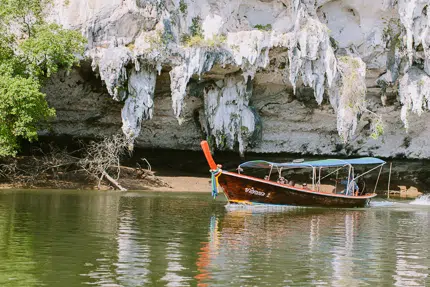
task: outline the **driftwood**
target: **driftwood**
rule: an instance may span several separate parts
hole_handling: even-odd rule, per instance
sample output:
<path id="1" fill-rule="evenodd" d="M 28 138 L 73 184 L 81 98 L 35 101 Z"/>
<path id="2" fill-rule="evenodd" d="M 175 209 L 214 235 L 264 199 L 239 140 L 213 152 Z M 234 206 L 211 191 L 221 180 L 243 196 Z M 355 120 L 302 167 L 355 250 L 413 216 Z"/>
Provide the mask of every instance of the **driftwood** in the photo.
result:
<path id="1" fill-rule="evenodd" d="M 46 148 L 33 150 L 35 155 L 27 157 L 3 159 L 0 163 L 0 180 L 5 180 L 9 182 L 26 186 L 33 186 L 48 182 L 58 187 L 62 187 L 67 178 L 77 178 L 81 177 L 83 181 L 88 180 L 88 178 L 96 180 L 98 188 L 101 189 L 102 181 L 108 181 L 114 188 L 124 191 L 128 190 L 119 183 L 121 169 L 126 175 L 134 177 L 147 173 L 153 175 L 150 171 L 151 167 L 149 163 L 145 158 L 140 160 L 148 165 L 148 169 L 142 169 L 139 164 L 137 169 L 125 167 L 120 165 L 121 160 L 123 156 L 129 155 L 128 142 L 122 135 L 116 135 L 97 142 L 93 141 L 88 144 L 83 146 L 80 150 L 72 152 L 50 145 Z M 159 183 L 150 176 L 148 180 L 158 185 Z"/>
<path id="2" fill-rule="evenodd" d="M 86 156 L 79 160 L 79 166 L 92 177 L 98 180 L 98 188 L 100 189 L 102 180 L 105 178 L 119 190 L 127 190 L 118 183 L 121 171 L 120 162 L 120 158 L 127 153 L 128 143 L 126 139 L 121 135 L 114 135 L 113 137 L 107 138 L 99 142 L 91 142 L 85 149 Z M 115 173 L 115 177 L 111 176 L 109 172 Z"/>
<path id="3" fill-rule="evenodd" d="M 108 180 L 117 188 L 122 191 L 127 191 L 127 189 L 126 189 L 119 184 L 119 183 L 108 174 L 105 172 L 104 171 L 101 178 L 103 178 L 103 176 Z"/>
<path id="4" fill-rule="evenodd" d="M 66 174 L 76 171 L 76 164 L 79 159 L 72 154 L 74 153 L 69 153 L 64 149 L 60 149 L 51 144 L 47 146 L 50 151 L 46 152 L 40 148 L 33 148 L 32 152 L 35 153 L 31 156 L 15 158 L 4 158 L 0 164 L 0 177 L 9 181 L 27 186 L 32 186 L 38 182 L 43 181 L 51 181 L 55 186 L 59 187 L 61 186 L 56 184 L 61 182 L 60 178 Z"/>

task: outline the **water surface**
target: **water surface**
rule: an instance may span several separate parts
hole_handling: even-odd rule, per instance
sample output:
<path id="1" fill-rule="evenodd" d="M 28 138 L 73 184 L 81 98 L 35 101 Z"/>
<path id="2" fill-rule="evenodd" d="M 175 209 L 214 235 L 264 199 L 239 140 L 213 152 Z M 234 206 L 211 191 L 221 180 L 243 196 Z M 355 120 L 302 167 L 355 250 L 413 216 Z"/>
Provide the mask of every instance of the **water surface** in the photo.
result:
<path id="1" fill-rule="evenodd" d="M 376 202 L 372 207 L 363 209 L 337 209 L 299 208 L 282 209 L 268 208 L 225 208 L 222 200 L 213 201 L 207 193 L 131 193 L 67 191 L 0 191 L 0 286 L 78 286 L 82 285 L 103 286 L 393 286 L 430 286 L 430 206 L 413 205 L 403 202 Z"/>

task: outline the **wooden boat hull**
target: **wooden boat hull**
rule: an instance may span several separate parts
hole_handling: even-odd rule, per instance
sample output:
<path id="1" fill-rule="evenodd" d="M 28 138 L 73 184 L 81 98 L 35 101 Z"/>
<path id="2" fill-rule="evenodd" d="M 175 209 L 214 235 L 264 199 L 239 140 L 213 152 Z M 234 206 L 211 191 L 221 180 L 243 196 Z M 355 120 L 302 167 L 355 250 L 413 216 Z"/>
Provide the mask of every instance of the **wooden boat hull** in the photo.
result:
<path id="1" fill-rule="evenodd" d="M 302 189 L 287 185 L 252 177 L 230 172 L 222 171 L 221 175 L 218 177 L 218 181 L 230 203 L 255 204 L 269 204 L 299 206 L 322 207 L 353 208 L 354 207 L 364 207 L 368 205 L 370 201 L 376 194 L 360 196 L 349 196 L 337 194 L 320 192 Z"/>

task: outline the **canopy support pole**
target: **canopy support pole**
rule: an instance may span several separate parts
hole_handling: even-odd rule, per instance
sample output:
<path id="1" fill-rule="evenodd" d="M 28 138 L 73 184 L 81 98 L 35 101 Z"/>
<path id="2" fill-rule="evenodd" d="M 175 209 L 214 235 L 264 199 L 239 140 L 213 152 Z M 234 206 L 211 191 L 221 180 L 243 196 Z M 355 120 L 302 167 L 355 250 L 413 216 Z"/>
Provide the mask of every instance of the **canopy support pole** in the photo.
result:
<path id="1" fill-rule="evenodd" d="M 273 168 L 273 165 L 270 165 L 270 169 L 268 177 L 269 177 L 269 181 L 270 179 Z"/>
<path id="2" fill-rule="evenodd" d="M 337 183 L 338 177 L 338 173 L 339 169 L 337 169 L 336 172 L 335 189 L 335 194 L 337 190 L 337 186 L 338 182 Z"/>
<path id="3" fill-rule="evenodd" d="M 388 181 L 387 192 L 387 197 L 389 200 L 390 196 L 390 184 L 391 176 L 392 166 L 392 162 L 390 162 L 389 175 Z"/>
<path id="4" fill-rule="evenodd" d="M 315 190 L 316 174 L 316 170 L 314 166 L 312 169 L 313 170 L 312 185 L 312 190 Z"/>
<path id="5" fill-rule="evenodd" d="M 333 171 L 329 173 L 325 176 L 320 179 L 322 180 L 333 174 L 338 172 L 340 170 L 346 166 L 345 164 L 344 166 L 340 167 Z"/>
<path id="6" fill-rule="evenodd" d="M 355 180 L 359 178 L 364 176 L 365 175 L 378 168 L 383 166 L 385 163 L 380 165 L 379 165 L 361 174 L 355 178 L 353 179 Z"/>
<path id="7" fill-rule="evenodd" d="M 347 184 L 345 187 L 346 188 L 345 193 L 346 196 L 347 194 L 348 196 L 350 183 L 351 179 L 350 181 L 351 177 L 351 165 L 349 165 L 349 169 L 348 173 Z"/>
<path id="8" fill-rule="evenodd" d="M 382 164 L 378 175 L 378 176 L 377 180 L 375 184 L 374 191 L 373 193 L 376 193 L 377 184 L 378 184 L 380 176 L 382 171 L 383 166 Z"/>

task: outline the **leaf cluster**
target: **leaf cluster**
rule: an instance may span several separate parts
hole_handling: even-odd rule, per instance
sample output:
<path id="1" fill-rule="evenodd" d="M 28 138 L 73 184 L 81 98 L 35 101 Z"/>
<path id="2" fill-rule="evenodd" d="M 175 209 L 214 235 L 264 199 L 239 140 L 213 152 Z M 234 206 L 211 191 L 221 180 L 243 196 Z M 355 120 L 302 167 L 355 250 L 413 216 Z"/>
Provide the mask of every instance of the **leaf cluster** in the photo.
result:
<path id="1" fill-rule="evenodd" d="M 43 10 L 53 0 L 0 0 L 0 156 L 15 155 L 19 147 L 19 139 L 37 140 L 37 131 L 45 127 L 48 121 L 55 116 L 55 111 L 49 107 L 44 94 L 39 90 L 45 80 L 60 69 L 70 69 L 78 60 L 78 56 L 84 52 L 85 39 L 78 32 L 67 30 L 56 24 L 46 23 L 43 18 Z"/>
<path id="2" fill-rule="evenodd" d="M 270 24 L 263 25 L 259 24 L 258 24 L 253 27 L 261 31 L 271 31 L 272 29 L 272 25 Z"/>
<path id="3" fill-rule="evenodd" d="M 18 138 L 25 138 L 29 140 L 33 140 L 37 138 L 37 131 L 44 127 L 44 123 L 55 115 L 55 111 L 48 107 L 44 94 L 40 92 L 40 85 L 35 79 L 18 76 L 13 76 L 9 74 L 0 75 L 0 156 L 15 155 L 18 148 Z"/>
<path id="4" fill-rule="evenodd" d="M 190 30 L 191 36 L 195 37 L 196 36 L 204 38 L 203 34 L 204 33 L 202 25 L 202 20 L 199 16 L 192 18 L 192 23 L 190 27 Z"/>
<path id="5" fill-rule="evenodd" d="M 63 28 L 56 24 L 42 24 L 34 28 L 36 37 L 30 37 L 19 45 L 20 50 L 24 56 L 24 62 L 26 62 L 27 73 L 31 76 L 42 80 L 47 77 L 49 77 L 60 69 L 70 69 L 77 60 L 76 54 L 82 54 L 84 50 L 85 39 L 77 32 L 63 29 Z"/>

